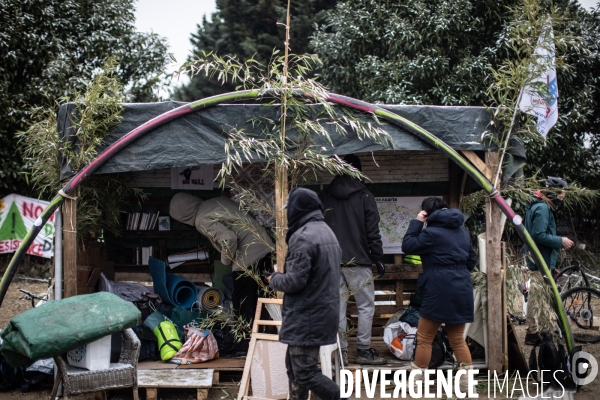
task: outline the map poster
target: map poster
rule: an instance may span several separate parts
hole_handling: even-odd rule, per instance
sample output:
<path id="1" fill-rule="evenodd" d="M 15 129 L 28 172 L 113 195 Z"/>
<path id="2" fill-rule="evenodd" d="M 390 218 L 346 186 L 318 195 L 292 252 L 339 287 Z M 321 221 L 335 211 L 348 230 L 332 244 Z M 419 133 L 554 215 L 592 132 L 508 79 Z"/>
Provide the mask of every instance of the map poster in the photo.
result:
<path id="1" fill-rule="evenodd" d="M 377 197 L 375 198 L 380 216 L 380 222 L 379 226 L 382 239 L 383 249 L 384 254 L 403 254 L 401 246 L 403 238 L 411 220 L 414 219 L 421 210 L 421 203 L 427 197 Z"/>
<path id="2" fill-rule="evenodd" d="M 176 168 L 171 168 L 171 189 L 196 190 L 213 190 L 214 170 L 213 165 L 201 165 L 197 166 Z"/>

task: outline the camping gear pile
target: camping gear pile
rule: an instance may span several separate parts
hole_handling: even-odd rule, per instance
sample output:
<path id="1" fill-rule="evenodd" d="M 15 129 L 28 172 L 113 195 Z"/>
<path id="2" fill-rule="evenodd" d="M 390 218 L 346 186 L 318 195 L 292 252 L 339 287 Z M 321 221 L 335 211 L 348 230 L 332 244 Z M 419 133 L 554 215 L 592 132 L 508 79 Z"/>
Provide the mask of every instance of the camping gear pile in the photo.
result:
<path id="1" fill-rule="evenodd" d="M 142 324 L 132 328 L 141 341 L 140 360 L 159 360 L 180 364 L 186 364 L 202 362 L 219 357 L 219 347 L 211 330 L 200 329 L 199 325 L 208 315 L 223 306 L 224 296 L 220 290 L 205 286 L 197 287 L 194 283 L 175 274 L 166 272 L 167 266 L 163 261 L 153 258 L 149 258 L 149 267 L 153 280 L 153 290 L 141 284 L 116 282 L 109 281 L 102 273 L 100 289 L 110 291 L 134 303 L 142 314 Z"/>

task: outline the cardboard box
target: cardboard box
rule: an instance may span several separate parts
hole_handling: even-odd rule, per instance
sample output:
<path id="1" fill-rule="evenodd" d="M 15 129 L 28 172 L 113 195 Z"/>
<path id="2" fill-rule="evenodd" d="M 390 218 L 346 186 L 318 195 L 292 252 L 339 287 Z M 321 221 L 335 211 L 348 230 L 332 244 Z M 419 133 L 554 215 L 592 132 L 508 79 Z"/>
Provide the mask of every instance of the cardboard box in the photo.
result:
<path id="1" fill-rule="evenodd" d="M 83 345 L 76 349 L 67 352 L 67 361 L 69 365 L 90 370 L 99 370 L 108 369 L 110 365 L 111 345 L 111 334 L 93 342 Z"/>

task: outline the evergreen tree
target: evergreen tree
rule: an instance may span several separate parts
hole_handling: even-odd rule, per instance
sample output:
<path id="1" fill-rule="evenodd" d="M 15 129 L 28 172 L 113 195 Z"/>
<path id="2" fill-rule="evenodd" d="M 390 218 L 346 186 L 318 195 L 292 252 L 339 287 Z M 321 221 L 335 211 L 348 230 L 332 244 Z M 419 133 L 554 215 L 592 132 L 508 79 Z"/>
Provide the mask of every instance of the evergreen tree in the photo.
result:
<path id="1" fill-rule="evenodd" d="M 21 176 L 23 163 L 16 145 L 15 134 L 27 128 L 31 107 L 53 106 L 58 99 L 64 96 L 73 97 L 75 93 L 83 90 L 96 71 L 100 69 L 108 56 L 115 56 L 119 61 L 118 73 L 127 90 L 127 101 L 146 101 L 154 99 L 153 92 L 159 75 L 169 60 L 165 40 L 156 35 L 135 32 L 134 0 L 108 0 L 99 2 L 88 0 L 0 0 L 0 93 L 0 195 L 14 191 L 24 193 L 30 191 Z"/>
<path id="2" fill-rule="evenodd" d="M 274 49 L 282 50 L 285 37 L 285 27 L 278 23 L 285 23 L 286 0 L 216 0 L 217 8 L 210 21 L 204 18 L 196 33 L 191 38 L 195 54 L 213 51 L 220 56 L 236 56 L 238 60 L 243 61 L 252 58 L 265 65 L 269 62 Z M 291 0 L 291 10 L 290 51 L 296 54 L 309 53 L 309 40 L 314 28 L 314 24 L 324 21 L 324 11 L 330 9 L 336 4 L 337 0 Z M 235 90 L 235 84 L 221 84 L 201 74 L 193 77 L 189 83 L 178 88 L 173 92 L 173 97 L 179 100 L 190 101 L 217 94 Z M 187 60 L 193 60 L 192 56 Z"/>
<path id="3" fill-rule="evenodd" d="M 335 9 L 328 12 L 327 24 L 320 26 L 313 36 L 312 45 L 324 64 L 319 73 L 324 84 L 335 92 L 377 103 L 490 106 L 496 106 L 487 89 L 494 84 L 492 70 L 498 70 L 504 61 L 516 57 L 514 41 L 511 37 L 509 24 L 514 16 L 510 8 L 527 6 L 528 2 L 517 0 L 409 0 L 401 1 L 348 0 L 338 4 Z M 600 94 L 600 79 L 596 71 L 600 71 L 600 11 L 587 12 L 574 0 L 557 0 L 553 2 L 542 0 L 540 5 L 542 13 L 548 13 L 553 5 L 568 22 L 560 27 L 564 33 L 577 36 L 582 40 L 579 46 L 567 48 L 566 53 L 556 55 L 570 67 L 558 70 L 559 104 L 559 123 L 551 130 L 546 145 L 539 139 L 530 140 L 526 143 L 529 159 L 534 161 L 527 166 L 530 173 L 540 168 L 543 174 L 564 176 L 567 180 L 579 180 L 582 184 L 599 188 Z"/>

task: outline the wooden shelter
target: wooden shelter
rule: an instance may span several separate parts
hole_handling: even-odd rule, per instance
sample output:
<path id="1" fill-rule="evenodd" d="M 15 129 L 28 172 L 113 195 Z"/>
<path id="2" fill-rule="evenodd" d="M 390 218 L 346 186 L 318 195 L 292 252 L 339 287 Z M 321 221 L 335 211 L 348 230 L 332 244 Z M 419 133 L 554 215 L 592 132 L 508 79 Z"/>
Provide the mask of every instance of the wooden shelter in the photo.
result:
<path id="1" fill-rule="evenodd" d="M 168 214 L 169 199 L 179 190 L 171 190 L 171 169 L 211 163 L 216 172 L 224 160 L 223 144 L 226 132 L 233 126 L 252 132 L 252 125 L 248 123 L 251 117 L 276 115 L 278 107 L 233 104 L 213 107 L 167 123 L 124 149 L 97 170 L 97 174 L 121 173 L 134 185 L 148 193 L 150 199 L 139 209 L 132 204 L 131 212 Z M 377 197 L 441 196 L 453 207 L 457 207 L 461 198 L 471 185 L 466 174 L 442 153 L 396 126 L 383 122 L 383 129 L 391 135 L 395 150 L 383 149 L 375 143 L 358 139 L 355 135 L 337 136 L 332 134 L 333 144 L 315 142 L 328 154 L 356 154 L 361 158 L 364 174 L 372 180 L 366 185 Z M 145 246 L 154 246 L 158 258 L 164 259 L 173 251 L 210 243 L 195 230 L 172 221 L 171 230 L 124 230 L 122 237 L 117 239 L 106 231 L 104 244 L 94 241 L 78 247 L 75 229 L 75 198 L 63 203 L 64 297 L 91 292 L 101 271 L 112 280 L 150 281 L 148 266 L 135 263 L 130 249 Z M 460 152 L 491 181 L 498 162 L 496 150 L 480 140 L 490 121 L 490 114 L 486 109 L 473 107 L 385 106 L 390 110 L 421 126 Z M 504 274 L 501 252 L 500 210 L 488 200 L 486 215 L 487 238 L 486 247 L 488 286 L 488 359 L 483 361 L 491 370 L 500 371 L 506 368 L 506 326 L 504 296 Z M 388 255 L 386 261 L 387 273 L 376 281 L 376 308 L 373 330 L 374 347 L 380 346 L 383 327 L 388 318 L 407 303 L 411 293 L 416 289 L 416 279 L 421 266 L 402 263 L 402 255 Z M 107 146 L 142 123 L 181 104 L 172 102 L 125 105 L 122 122 L 108 138 Z M 195 282 L 211 282 L 214 265 L 204 262 L 189 262 L 171 271 Z M 68 104 L 59 110 L 59 133 L 63 141 L 74 141 L 69 116 L 75 106 Z M 317 192 L 330 182 L 333 176 L 321 174 L 306 184 Z M 221 195 L 221 189 L 191 192 L 196 196 L 207 198 Z M 517 149 L 511 160 L 518 165 L 525 155 Z M 72 173 L 64 162 L 60 178 L 67 179 Z M 348 312 L 353 322 L 356 309 L 349 305 Z"/>

